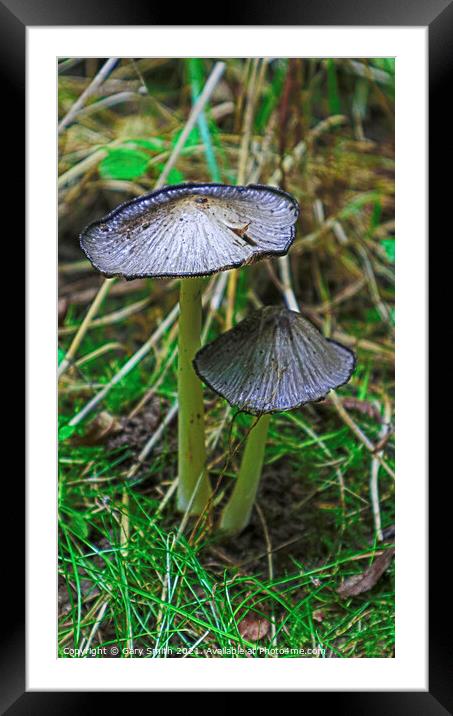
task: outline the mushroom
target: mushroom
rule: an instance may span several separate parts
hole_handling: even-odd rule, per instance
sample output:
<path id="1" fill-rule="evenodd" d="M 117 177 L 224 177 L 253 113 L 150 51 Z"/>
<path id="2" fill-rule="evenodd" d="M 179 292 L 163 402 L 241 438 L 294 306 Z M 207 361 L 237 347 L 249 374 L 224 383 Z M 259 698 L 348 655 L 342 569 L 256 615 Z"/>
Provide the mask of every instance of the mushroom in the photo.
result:
<path id="1" fill-rule="evenodd" d="M 233 186 L 218 184 L 183 184 L 165 187 L 122 204 L 101 219 L 89 225 L 80 236 L 81 248 L 96 269 L 107 277 L 118 276 L 130 279 L 141 277 L 181 277 L 180 298 L 178 384 L 179 417 L 178 424 L 178 509 L 199 515 L 205 508 L 212 493 L 205 469 L 204 413 L 202 387 L 193 370 L 192 361 L 200 345 L 202 277 L 251 263 L 265 257 L 285 255 L 295 237 L 295 224 L 300 209 L 292 196 L 278 189 L 261 185 Z"/>
<path id="2" fill-rule="evenodd" d="M 331 389 L 337 388 L 349 380 L 355 367 L 355 356 L 349 349 L 334 341 L 326 338 L 306 319 L 299 313 L 282 307 L 268 306 L 252 313 L 234 327 L 198 351 L 194 360 L 194 367 L 201 380 L 239 410 L 258 416 L 249 433 L 238 477 L 230 499 L 222 514 L 220 530 L 235 535 L 247 526 L 257 491 L 263 463 L 265 445 L 271 413 L 292 410 L 307 403 L 324 398 Z"/>

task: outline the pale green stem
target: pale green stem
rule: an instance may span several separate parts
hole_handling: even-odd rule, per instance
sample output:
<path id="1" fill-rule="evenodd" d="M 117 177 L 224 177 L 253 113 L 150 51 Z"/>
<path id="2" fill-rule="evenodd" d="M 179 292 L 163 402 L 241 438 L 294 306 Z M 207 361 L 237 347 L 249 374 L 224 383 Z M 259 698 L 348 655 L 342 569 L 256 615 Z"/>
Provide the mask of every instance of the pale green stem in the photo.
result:
<path id="1" fill-rule="evenodd" d="M 270 413 L 260 417 L 248 434 L 239 473 L 231 496 L 222 514 L 220 525 L 220 531 L 226 534 L 233 535 L 238 534 L 248 525 L 256 495 L 261 475 L 264 457 L 266 440 L 270 421 Z"/>
<path id="2" fill-rule="evenodd" d="M 191 503 L 190 514 L 199 515 L 205 510 L 211 494 L 211 489 L 206 471 L 206 461 L 203 392 L 201 383 L 193 368 L 192 361 L 200 346 L 200 340 L 202 313 L 201 295 L 204 284 L 203 278 L 194 277 L 181 279 L 180 299 L 178 370 L 178 479 L 177 506 L 179 510 L 185 512 Z M 191 504 L 192 495 L 198 483 L 198 487 Z M 199 479 L 203 472 L 203 477 Z"/>

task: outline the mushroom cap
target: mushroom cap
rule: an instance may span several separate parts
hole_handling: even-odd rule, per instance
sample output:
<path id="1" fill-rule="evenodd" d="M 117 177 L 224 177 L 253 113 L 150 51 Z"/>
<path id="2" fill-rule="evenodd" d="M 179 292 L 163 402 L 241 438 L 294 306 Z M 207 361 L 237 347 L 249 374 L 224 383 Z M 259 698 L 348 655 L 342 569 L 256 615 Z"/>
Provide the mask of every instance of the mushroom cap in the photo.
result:
<path id="1" fill-rule="evenodd" d="M 324 398 L 330 390 L 340 386 L 349 380 L 355 367 L 355 357 L 352 351 L 338 343 L 323 336 L 316 327 L 298 313 L 282 307 L 269 306 L 252 313 L 234 327 L 200 350 L 195 356 L 194 367 L 200 378 L 211 388 L 240 410 L 254 414 L 291 410 L 304 404 Z"/>
<path id="2" fill-rule="evenodd" d="M 292 196 L 281 190 L 262 185 L 234 186 L 218 184 L 182 184 L 166 187 L 121 204 L 102 219 L 90 224 L 80 235 L 81 248 L 94 266 L 106 276 L 121 276 L 129 279 L 149 276 L 159 278 L 200 276 L 238 267 L 264 257 L 284 255 L 295 238 L 295 224 L 299 211 L 298 204 Z"/>

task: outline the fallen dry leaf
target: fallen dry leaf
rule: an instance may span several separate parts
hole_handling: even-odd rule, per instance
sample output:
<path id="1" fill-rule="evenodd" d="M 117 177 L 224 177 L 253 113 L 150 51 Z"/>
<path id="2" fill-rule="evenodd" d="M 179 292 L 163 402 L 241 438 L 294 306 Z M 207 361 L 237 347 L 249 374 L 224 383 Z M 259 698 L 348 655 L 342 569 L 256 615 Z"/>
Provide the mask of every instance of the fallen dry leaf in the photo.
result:
<path id="1" fill-rule="evenodd" d="M 368 401 L 362 400 L 352 397 L 343 398 L 342 403 L 344 408 L 348 410 L 354 410 L 363 414 L 379 423 L 382 423 L 382 418 L 377 407 Z"/>
<path id="2" fill-rule="evenodd" d="M 242 619 L 238 625 L 239 632 L 243 638 L 249 640 L 247 641 L 255 642 L 263 638 L 268 634 L 270 627 L 270 622 L 257 614 L 249 613 Z"/>
<path id="3" fill-rule="evenodd" d="M 142 448 L 145 443 L 156 428 L 159 422 L 161 412 L 159 399 L 156 397 L 149 401 L 139 413 L 132 417 L 122 416 L 120 419 L 121 430 L 110 435 L 107 444 L 108 449 L 112 449 L 124 446 Z"/>
<path id="4" fill-rule="evenodd" d="M 344 581 L 344 583 L 337 589 L 337 593 L 343 598 L 358 595 L 373 588 L 383 574 L 389 566 L 396 550 L 392 547 L 379 555 L 369 567 L 359 574 L 353 575 Z"/>
<path id="5" fill-rule="evenodd" d="M 118 418 L 112 415 L 107 411 L 101 411 L 89 424 L 85 433 L 83 436 L 77 436 L 73 438 L 73 443 L 77 445 L 95 445 L 103 442 L 110 435 L 117 433 L 121 430 L 121 424 Z"/>

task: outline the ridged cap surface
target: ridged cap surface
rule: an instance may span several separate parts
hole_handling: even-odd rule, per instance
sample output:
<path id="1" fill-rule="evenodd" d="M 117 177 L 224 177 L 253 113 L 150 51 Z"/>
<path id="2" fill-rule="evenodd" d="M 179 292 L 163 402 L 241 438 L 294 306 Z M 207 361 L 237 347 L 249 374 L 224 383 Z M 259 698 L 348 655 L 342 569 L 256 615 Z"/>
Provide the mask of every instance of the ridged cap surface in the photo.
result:
<path id="1" fill-rule="evenodd" d="M 120 205 L 102 219 L 89 225 L 80 236 L 81 248 L 95 267 L 106 276 L 121 276 L 128 279 L 143 277 L 185 277 L 207 275 L 253 262 L 261 258 L 286 254 L 295 236 L 295 224 L 299 211 L 298 204 L 291 195 L 272 187 L 253 185 L 243 187 L 215 184 L 183 184 L 163 188 Z"/>
<path id="2" fill-rule="evenodd" d="M 200 350 L 194 360 L 195 370 L 204 382 L 233 406 L 250 413 L 257 414 L 290 410 L 309 402 L 318 400 L 326 396 L 329 391 L 349 381 L 355 366 L 355 356 L 349 349 L 334 341 L 324 338 L 317 328 L 298 313 L 285 308 L 270 306 L 254 312 L 234 327 Z"/>

